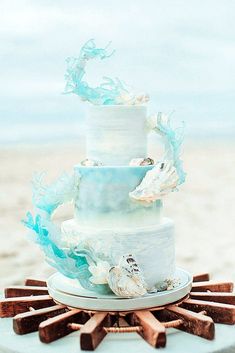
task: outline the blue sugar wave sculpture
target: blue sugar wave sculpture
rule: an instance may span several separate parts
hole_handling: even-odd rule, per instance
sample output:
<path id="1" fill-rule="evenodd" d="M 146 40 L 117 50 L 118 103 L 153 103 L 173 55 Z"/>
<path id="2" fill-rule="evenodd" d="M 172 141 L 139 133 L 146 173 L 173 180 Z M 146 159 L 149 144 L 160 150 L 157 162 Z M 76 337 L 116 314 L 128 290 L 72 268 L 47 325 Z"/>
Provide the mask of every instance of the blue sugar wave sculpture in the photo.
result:
<path id="1" fill-rule="evenodd" d="M 122 104 L 121 96 L 129 93 L 127 89 L 121 81 L 117 78 L 113 79 L 108 77 L 103 77 L 104 81 L 99 86 L 94 88 L 90 87 L 84 79 L 85 73 L 86 73 L 85 69 L 88 61 L 97 58 L 102 60 L 110 57 L 114 52 L 109 50 L 110 42 L 108 44 L 105 48 L 97 48 L 94 39 L 89 39 L 82 47 L 78 58 L 72 57 L 67 58 L 67 70 L 65 75 L 66 85 L 64 93 L 68 94 L 73 93 L 81 97 L 82 100 L 87 101 L 93 104 L 100 105 L 109 105 Z"/>
<path id="2" fill-rule="evenodd" d="M 85 69 L 88 62 L 93 59 L 98 59 L 102 60 L 108 58 L 113 55 L 114 51 L 109 51 L 110 41 L 105 48 L 97 48 L 94 39 L 89 39 L 82 47 L 78 58 L 72 57 L 67 58 L 67 70 L 65 76 L 66 84 L 64 92 L 66 94 L 70 94 L 72 93 L 78 95 L 83 101 L 87 101 L 95 105 L 120 105 L 129 104 L 127 105 L 144 104 L 149 100 L 149 96 L 145 94 L 136 95 L 129 91 L 124 83 L 117 78 L 113 79 L 109 77 L 103 77 L 103 81 L 99 86 L 92 88 L 84 79 L 85 73 L 86 73 Z"/>
<path id="3" fill-rule="evenodd" d="M 170 120 L 166 115 L 164 119 L 164 116 L 162 113 L 158 113 L 157 118 L 157 123 L 153 130 L 158 133 L 159 133 L 163 136 L 165 144 L 165 154 L 162 160 L 172 160 L 176 169 L 179 179 L 178 186 L 185 182 L 186 174 L 183 169 L 183 162 L 180 158 L 181 152 L 181 147 L 184 137 L 184 124 L 182 127 L 175 129 L 171 127 Z"/>
<path id="4" fill-rule="evenodd" d="M 76 193 L 79 181 L 79 177 L 76 175 L 69 176 L 65 174 L 60 177 L 56 182 L 46 186 L 42 184 L 42 174 L 35 178 L 33 185 L 33 201 L 36 211 L 35 218 L 29 211 L 27 214 L 27 218 L 23 222 L 26 227 L 33 231 L 35 242 L 43 249 L 47 263 L 55 268 L 64 275 L 72 279 L 78 279 L 81 284 L 84 288 L 104 294 L 110 293 L 110 288 L 105 284 L 101 285 L 93 284 L 89 279 L 92 275 L 89 270 L 90 264 L 96 264 L 97 259 L 94 256 L 86 247 L 83 243 L 78 244 L 74 247 L 64 246 L 62 242 L 62 236 L 60 228 L 52 222 L 52 217 L 55 210 L 64 203 L 71 201 L 76 197 Z"/>

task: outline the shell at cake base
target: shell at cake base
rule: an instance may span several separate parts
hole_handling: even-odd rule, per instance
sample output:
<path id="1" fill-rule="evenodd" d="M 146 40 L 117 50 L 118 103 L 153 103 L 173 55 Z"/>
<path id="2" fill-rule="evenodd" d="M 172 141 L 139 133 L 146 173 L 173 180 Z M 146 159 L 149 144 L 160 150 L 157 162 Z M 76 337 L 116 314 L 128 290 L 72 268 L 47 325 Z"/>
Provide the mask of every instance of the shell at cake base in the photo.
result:
<path id="1" fill-rule="evenodd" d="M 156 289 L 167 281 L 177 279 L 175 276 L 175 257 L 174 234 L 174 225 L 173 221 L 167 218 L 163 218 L 161 222 L 149 227 L 129 228 L 98 229 L 81 227 L 75 220 L 70 220 L 63 222 L 61 227 L 63 236 L 62 240 L 67 247 L 74 248 L 80 243 L 95 256 L 98 262 L 102 260 L 109 264 L 111 268 L 120 266 L 120 260 L 127 255 L 131 255 L 137 264 L 144 282 L 145 291 L 151 292 L 156 291 Z M 126 284 L 124 281 L 131 281 L 130 276 L 125 277 L 127 271 L 124 271 L 122 276 L 116 285 L 120 285 L 120 292 L 111 286 L 111 288 L 115 293 L 123 297 L 140 296 L 139 289 L 132 286 L 131 282 Z M 131 294 L 127 291 L 121 289 L 130 286 L 135 291 Z M 91 282 L 101 284 L 100 278 L 94 278 L 95 282 L 90 278 Z M 102 268 L 96 269 L 100 272 Z M 99 277 L 99 273 L 94 275 Z M 79 274 L 77 278 L 79 282 Z"/>
<path id="2" fill-rule="evenodd" d="M 180 279 L 180 284 L 175 289 L 144 295 L 146 296 L 135 298 L 120 298 L 113 294 L 102 295 L 85 289 L 79 285 L 78 281 L 69 279 L 58 273 L 53 274 L 47 281 L 48 290 L 50 295 L 55 301 L 74 308 L 78 308 L 87 310 L 106 311 L 130 311 L 164 306 L 178 301 L 185 297 L 190 292 L 192 285 L 192 276 L 185 270 L 177 268 L 175 274 L 176 277 Z"/>

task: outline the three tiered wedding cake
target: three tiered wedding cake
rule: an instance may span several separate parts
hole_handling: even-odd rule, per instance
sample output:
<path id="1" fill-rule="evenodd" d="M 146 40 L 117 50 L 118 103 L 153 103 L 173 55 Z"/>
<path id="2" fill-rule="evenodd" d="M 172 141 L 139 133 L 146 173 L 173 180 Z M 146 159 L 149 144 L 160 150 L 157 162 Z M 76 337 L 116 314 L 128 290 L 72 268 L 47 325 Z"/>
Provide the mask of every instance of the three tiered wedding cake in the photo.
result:
<path id="1" fill-rule="evenodd" d="M 65 175 L 48 187 L 43 186 L 40 177 L 35 181 L 34 194 L 34 203 L 37 214 L 34 218 L 30 213 L 25 224 L 37 234 L 36 239 L 45 252 L 48 262 L 66 276 L 78 279 L 83 287 L 102 293 L 112 292 L 121 297 L 136 297 L 157 291 L 171 289 L 175 284 L 175 254 L 173 221 L 162 216 L 162 198 L 170 192 L 176 190 L 185 178 L 180 157 L 180 145 L 183 137 L 172 129 L 166 116 L 160 113 L 156 116 L 147 117 L 147 95 L 136 96 L 129 93 L 119 80 L 114 82 L 109 79 L 108 84 L 92 89 L 82 80 L 85 65 L 88 60 L 98 56 L 102 59 L 108 56 L 107 49 L 97 49 L 93 41 L 89 41 L 82 49 L 78 59 L 73 58 L 68 60 L 67 81 L 67 92 L 74 92 L 90 103 L 87 121 L 87 159 L 74 167 L 74 172 L 72 176 Z M 155 161 L 148 156 L 148 134 L 152 130 L 161 136 L 165 144 L 165 153 L 163 157 Z M 59 229 L 50 218 L 58 206 L 72 199 L 75 210 L 74 219 L 64 221 Z"/>

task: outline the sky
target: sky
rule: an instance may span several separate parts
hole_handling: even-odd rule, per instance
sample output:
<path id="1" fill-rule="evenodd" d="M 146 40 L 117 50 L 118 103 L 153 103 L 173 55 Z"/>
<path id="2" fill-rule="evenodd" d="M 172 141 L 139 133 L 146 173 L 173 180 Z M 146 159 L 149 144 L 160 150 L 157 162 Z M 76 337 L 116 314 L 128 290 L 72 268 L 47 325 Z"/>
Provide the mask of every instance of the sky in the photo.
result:
<path id="1" fill-rule="evenodd" d="M 185 121 L 191 134 L 235 134 L 235 1 L 231 0 L 180 0 L 127 0 L 71 1 L 67 0 L 47 1 L 7 1 L 1 0 L 0 5 L 0 124 L 7 140 L 9 136 L 9 123 L 19 138 L 28 127 L 45 125 L 59 134 L 66 130 L 68 134 L 74 132 L 74 126 L 78 129 L 83 127 L 86 104 L 82 103 L 76 95 L 62 95 L 64 87 L 65 59 L 70 56 L 77 56 L 82 45 L 90 38 L 94 38 L 98 46 L 103 47 L 111 40 L 115 53 L 111 58 L 101 62 L 97 61 L 89 64 L 86 78 L 90 85 L 99 84 L 103 75 L 113 77 L 118 77 L 140 92 L 144 92 L 150 94 L 149 114 L 159 111 L 172 112 L 176 121 Z M 31 128 L 27 134 L 33 133 Z"/>

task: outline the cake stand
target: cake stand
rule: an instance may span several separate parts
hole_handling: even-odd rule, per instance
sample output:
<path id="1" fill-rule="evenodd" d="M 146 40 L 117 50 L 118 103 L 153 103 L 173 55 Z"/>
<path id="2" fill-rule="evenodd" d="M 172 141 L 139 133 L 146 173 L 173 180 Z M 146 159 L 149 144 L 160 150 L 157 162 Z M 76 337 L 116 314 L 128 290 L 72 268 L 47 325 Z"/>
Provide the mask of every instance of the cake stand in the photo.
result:
<path id="1" fill-rule="evenodd" d="M 86 310 L 105 311 L 123 311 L 138 310 L 163 306 L 178 301 L 186 296 L 190 292 L 192 285 L 192 276 L 183 269 L 177 268 L 175 276 L 179 281 L 180 284 L 175 288 L 171 290 L 148 294 L 142 297 L 134 298 L 121 298 L 116 296 L 115 294 L 103 295 L 85 289 L 79 285 L 78 281 L 68 279 L 59 273 L 56 273 L 48 279 L 47 284 L 49 294 L 55 301 L 74 308 L 82 308 Z"/>
<path id="2" fill-rule="evenodd" d="M 173 303 L 153 307 L 120 311 L 116 309 L 112 310 L 90 310 L 83 308 L 76 308 L 60 303 L 49 295 L 46 281 L 27 279 L 24 286 L 14 286 L 5 289 L 5 299 L 0 302 L 0 318 L 13 317 L 13 326 L 15 333 L 22 335 L 33 332 L 38 331 L 41 342 L 48 343 L 55 341 L 74 331 L 80 330 L 80 344 L 81 350 L 94 350 L 108 333 L 137 333 L 154 348 L 165 347 L 169 328 L 175 328 L 213 341 L 215 333 L 215 323 L 235 324 L 235 296 L 233 292 L 233 282 L 221 282 L 209 281 L 209 274 L 202 274 L 193 277 L 192 290 L 183 298 Z M 57 289 L 55 276 L 48 280 L 49 285 L 54 285 L 54 291 L 63 295 L 62 287 Z M 80 300 L 81 294 L 76 292 L 71 294 L 73 300 Z M 99 302 L 106 299 L 90 297 L 94 301 Z M 125 301 L 129 299 L 117 299 Z"/>

